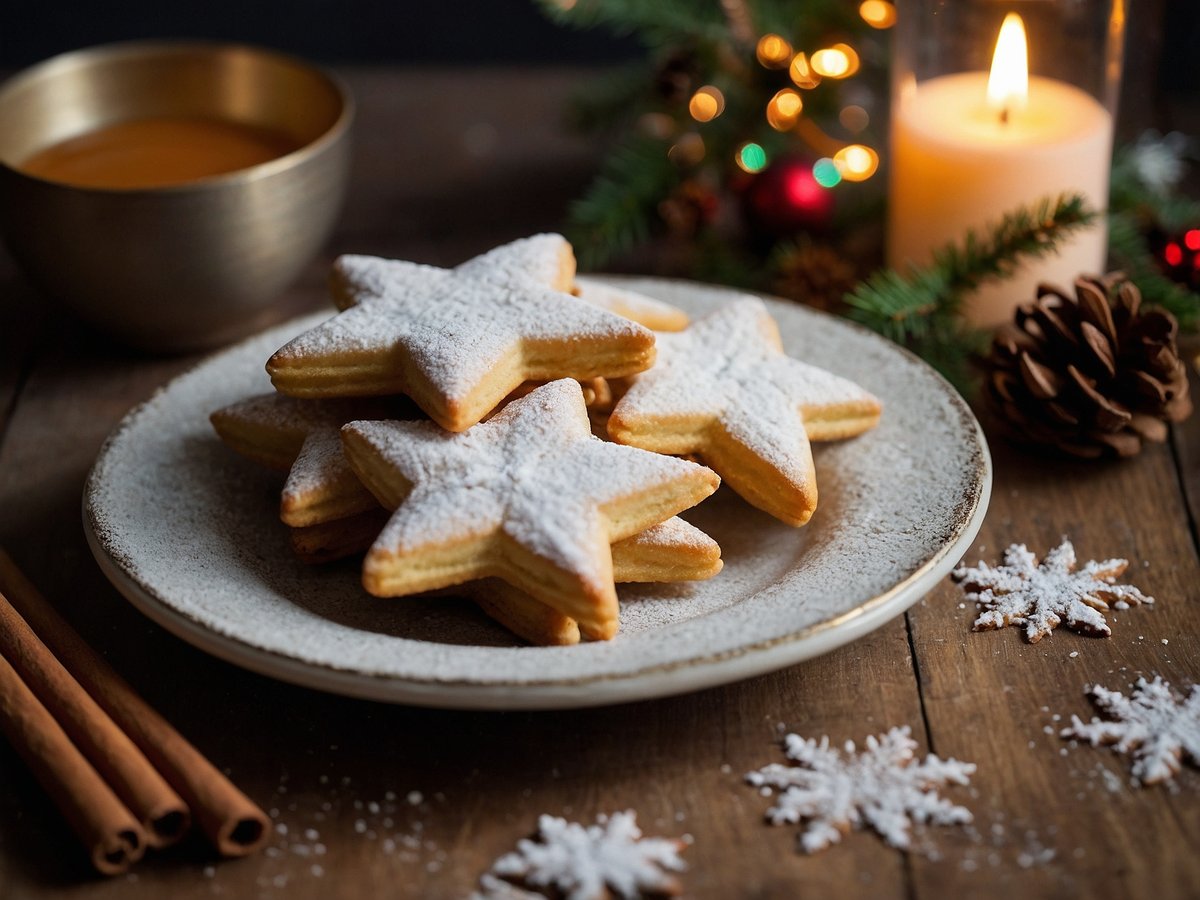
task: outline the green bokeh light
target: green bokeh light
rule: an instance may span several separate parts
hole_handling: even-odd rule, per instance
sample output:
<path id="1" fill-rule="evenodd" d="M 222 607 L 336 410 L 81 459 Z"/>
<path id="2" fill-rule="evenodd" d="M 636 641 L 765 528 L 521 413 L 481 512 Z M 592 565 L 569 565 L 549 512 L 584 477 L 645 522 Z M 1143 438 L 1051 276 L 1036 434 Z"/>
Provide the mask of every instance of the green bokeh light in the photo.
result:
<path id="1" fill-rule="evenodd" d="M 822 158 L 813 165 L 813 176 L 815 181 L 823 187 L 831 188 L 837 185 L 842 181 L 842 177 L 835 162 L 828 158 Z"/>
<path id="2" fill-rule="evenodd" d="M 742 168 L 751 173 L 756 173 L 762 170 L 767 165 L 767 156 L 763 147 L 756 143 L 751 142 L 744 145 L 739 152 L 739 158 Z"/>

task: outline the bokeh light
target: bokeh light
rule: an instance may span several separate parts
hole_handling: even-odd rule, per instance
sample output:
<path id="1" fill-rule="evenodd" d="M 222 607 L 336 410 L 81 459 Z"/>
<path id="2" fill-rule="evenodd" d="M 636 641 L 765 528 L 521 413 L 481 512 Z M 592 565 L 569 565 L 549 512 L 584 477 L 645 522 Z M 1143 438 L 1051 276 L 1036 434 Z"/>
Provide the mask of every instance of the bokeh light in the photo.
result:
<path id="1" fill-rule="evenodd" d="M 892 27 L 896 20 L 896 10 L 893 4 L 884 0 L 863 0 L 859 7 L 859 13 L 862 19 L 869 25 L 877 29 L 886 29 Z"/>
<path id="2" fill-rule="evenodd" d="M 820 77 L 813 69 L 806 55 L 802 52 L 795 55 L 789 67 L 789 74 L 793 82 L 802 89 L 813 89 L 820 83 Z"/>
<path id="3" fill-rule="evenodd" d="M 684 134 L 668 149 L 667 154 L 669 160 L 678 165 L 685 166 L 695 165 L 702 161 L 706 153 L 706 148 L 703 140 L 700 135 L 694 132 L 689 132 Z"/>
<path id="4" fill-rule="evenodd" d="M 806 167 L 795 167 L 788 171 L 785 183 L 785 194 L 788 201 L 795 207 L 808 210 L 815 209 L 825 206 L 828 202 L 828 195 L 824 194 L 825 188 L 821 186 L 814 176 L 814 172 Z"/>
<path id="5" fill-rule="evenodd" d="M 666 113 L 654 112 L 648 112 L 640 116 L 637 121 L 637 127 L 644 134 L 658 139 L 665 140 L 675 132 L 675 119 Z"/>
<path id="6" fill-rule="evenodd" d="M 856 73 L 860 65 L 858 54 L 848 44 L 841 43 L 813 52 L 810 62 L 813 71 L 822 76 L 833 78 L 843 78 L 848 77 Z"/>
<path id="7" fill-rule="evenodd" d="M 1184 236 L 1184 241 L 1185 245 L 1189 250 L 1196 251 L 1200 251 L 1200 229 L 1191 229 L 1186 232 Z"/>
<path id="8" fill-rule="evenodd" d="M 870 120 L 869 114 L 862 106 L 850 105 L 841 110 L 839 114 L 839 121 L 842 126 L 852 133 L 862 132 L 869 124 Z"/>
<path id="9" fill-rule="evenodd" d="M 763 147 L 757 143 L 749 142 L 740 147 L 735 157 L 736 163 L 742 170 L 752 174 L 762 171 L 767 166 L 767 156 Z"/>
<path id="10" fill-rule="evenodd" d="M 831 188 L 842 182 L 842 175 L 837 164 L 832 159 L 823 158 L 814 163 L 812 172 L 814 180 L 821 186 L 825 188 Z"/>
<path id="11" fill-rule="evenodd" d="M 725 105 L 724 95 L 719 89 L 711 85 L 705 85 L 697 90 L 689 102 L 689 112 L 693 119 L 699 122 L 708 122 L 714 119 L 723 112 Z"/>
<path id="12" fill-rule="evenodd" d="M 859 144 L 851 144 L 838 151 L 834 156 L 834 160 L 843 178 L 848 181 L 858 182 L 867 180 L 877 171 L 879 162 L 878 154 L 872 148 Z"/>
<path id="13" fill-rule="evenodd" d="M 793 127 L 803 108 L 803 100 L 797 92 L 791 89 L 783 89 L 776 93 L 768 103 L 766 113 L 767 120 L 771 127 L 778 131 L 786 131 Z"/>
<path id="14" fill-rule="evenodd" d="M 756 48 L 756 55 L 760 64 L 766 68 L 779 69 L 787 66 L 793 52 L 791 44 L 778 34 L 767 34 L 759 39 Z"/>

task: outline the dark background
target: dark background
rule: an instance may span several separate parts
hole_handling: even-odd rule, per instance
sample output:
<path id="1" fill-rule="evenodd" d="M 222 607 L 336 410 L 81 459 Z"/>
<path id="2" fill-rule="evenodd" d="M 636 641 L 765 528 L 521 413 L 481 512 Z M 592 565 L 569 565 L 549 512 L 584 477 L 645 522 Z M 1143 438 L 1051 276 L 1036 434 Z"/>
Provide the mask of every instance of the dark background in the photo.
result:
<path id="1" fill-rule="evenodd" d="M 503 64 L 540 66 L 607 63 L 635 57 L 643 51 L 636 40 L 599 29 L 580 31 L 554 26 L 531 0 L 390 0 L 212 0 L 208 2 L 148 0 L 37 2 L 33 0 L 0 0 L 0 70 L 13 70 L 65 51 L 118 40 L 171 37 L 241 41 L 268 46 L 327 63 L 401 64 L 464 67 Z M 1169 121 L 1165 107 L 1196 103 L 1200 95 L 1200 0 L 1125 0 L 1129 18 L 1122 110 L 1123 131 L 1128 134 L 1157 121 Z"/>
<path id="2" fill-rule="evenodd" d="M 163 37 L 184 37 L 241 41 L 264 45 L 328 63 L 357 62 L 464 65 L 507 63 L 560 64 L 578 62 L 606 62 L 637 55 L 640 46 L 631 39 L 618 39 L 601 30 L 583 31 L 562 28 L 549 21 L 531 0 L 373 0 L 212 0 L 204 3 L 163 0 L 69 0 L 65 2 L 32 2 L 28 0 L 0 0 L 0 67 L 17 68 L 63 51 L 111 41 Z"/>

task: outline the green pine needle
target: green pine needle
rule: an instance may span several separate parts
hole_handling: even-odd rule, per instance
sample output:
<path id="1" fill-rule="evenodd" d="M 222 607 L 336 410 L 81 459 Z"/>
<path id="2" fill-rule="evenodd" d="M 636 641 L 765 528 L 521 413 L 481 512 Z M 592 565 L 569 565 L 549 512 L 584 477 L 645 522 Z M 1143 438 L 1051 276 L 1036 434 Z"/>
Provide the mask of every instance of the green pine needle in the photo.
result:
<path id="1" fill-rule="evenodd" d="M 571 207 L 567 231 L 583 268 L 597 268 L 612 257 L 628 250 L 647 240 L 658 220 L 658 205 L 679 183 L 679 172 L 667 156 L 668 144 L 664 141 L 642 137 L 621 146 L 610 155 L 585 195 Z"/>

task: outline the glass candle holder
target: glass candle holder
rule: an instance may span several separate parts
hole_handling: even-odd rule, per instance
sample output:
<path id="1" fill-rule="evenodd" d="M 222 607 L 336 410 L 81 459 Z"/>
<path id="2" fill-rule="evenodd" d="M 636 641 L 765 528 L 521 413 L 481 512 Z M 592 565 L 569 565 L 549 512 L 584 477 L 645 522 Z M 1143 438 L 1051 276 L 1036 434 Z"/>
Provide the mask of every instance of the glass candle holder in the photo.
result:
<path id="1" fill-rule="evenodd" d="M 897 0 L 897 24 L 894 34 L 888 263 L 898 268 L 929 263 L 935 250 L 949 242 L 961 244 L 967 229 L 982 230 L 1016 208 L 1065 193 L 1082 193 L 1092 209 L 1106 209 L 1113 137 L 1125 28 L 1124 0 Z M 1104 271 L 1108 236 L 1102 222 L 1072 236 L 1054 255 L 1023 262 L 1014 278 L 985 285 L 964 303 L 964 316 L 974 325 L 990 328 L 1010 320 L 1017 305 L 1033 300 L 1039 282 L 1069 286 L 1080 273 Z"/>

